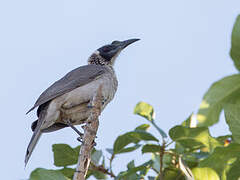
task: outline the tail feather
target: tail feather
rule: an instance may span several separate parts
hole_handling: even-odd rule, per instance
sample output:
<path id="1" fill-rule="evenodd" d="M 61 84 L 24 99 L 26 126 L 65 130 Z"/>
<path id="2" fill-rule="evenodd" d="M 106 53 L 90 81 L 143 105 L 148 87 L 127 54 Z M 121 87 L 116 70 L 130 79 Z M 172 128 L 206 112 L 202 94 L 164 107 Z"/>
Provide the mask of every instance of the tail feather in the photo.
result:
<path id="1" fill-rule="evenodd" d="M 38 120 L 34 121 L 31 127 L 34 132 L 33 133 L 32 137 L 28 146 L 27 149 L 25 157 L 25 168 L 31 155 L 40 137 L 42 133 L 42 132 L 41 128 L 45 118 L 47 111 L 49 103 L 49 102 L 46 103 L 41 105 L 38 109 Z"/>
<path id="2" fill-rule="evenodd" d="M 30 141 L 29 145 L 28 145 L 25 157 L 25 166 L 26 166 L 31 155 L 40 137 L 42 133 L 40 130 L 41 129 L 37 127 L 34 132 Z"/>

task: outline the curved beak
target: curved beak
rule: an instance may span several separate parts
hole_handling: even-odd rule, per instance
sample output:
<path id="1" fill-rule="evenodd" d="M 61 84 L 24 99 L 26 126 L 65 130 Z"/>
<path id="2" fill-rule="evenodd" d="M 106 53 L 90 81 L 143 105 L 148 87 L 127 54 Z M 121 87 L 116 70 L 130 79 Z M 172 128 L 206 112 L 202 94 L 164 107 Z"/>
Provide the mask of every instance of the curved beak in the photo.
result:
<path id="1" fill-rule="evenodd" d="M 139 39 L 128 39 L 130 40 L 121 41 L 120 43 L 121 49 L 123 49 L 130 45 L 131 44 L 135 42 L 141 40 Z"/>

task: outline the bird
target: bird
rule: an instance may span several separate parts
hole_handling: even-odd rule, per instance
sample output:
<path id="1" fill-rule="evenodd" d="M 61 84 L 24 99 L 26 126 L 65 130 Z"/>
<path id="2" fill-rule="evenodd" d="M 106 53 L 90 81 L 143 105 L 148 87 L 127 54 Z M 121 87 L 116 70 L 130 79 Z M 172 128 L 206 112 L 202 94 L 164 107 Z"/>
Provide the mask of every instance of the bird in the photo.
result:
<path id="1" fill-rule="evenodd" d="M 117 57 L 123 49 L 141 39 L 129 39 L 122 41 L 114 41 L 111 43 L 103 46 L 94 51 L 87 61 L 88 65 L 81 66 L 71 71 L 54 83 L 41 94 L 31 109 L 25 114 L 27 114 L 38 106 L 37 113 L 38 119 L 32 123 L 31 127 L 33 134 L 26 151 L 25 160 L 25 168 L 33 151 L 41 135 L 44 133 L 52 132 L 66 127 L 70 127 L 76 130 L 75 125 L 83 124 L 87 119 L 90 114 L 91 106 L 91 102 L 99 86 L 101 85 L 103 99 L 102 106 L 102 111 L 109 102 L 113 99 L 118 87 L 118 81 L 113 66 Z"/>

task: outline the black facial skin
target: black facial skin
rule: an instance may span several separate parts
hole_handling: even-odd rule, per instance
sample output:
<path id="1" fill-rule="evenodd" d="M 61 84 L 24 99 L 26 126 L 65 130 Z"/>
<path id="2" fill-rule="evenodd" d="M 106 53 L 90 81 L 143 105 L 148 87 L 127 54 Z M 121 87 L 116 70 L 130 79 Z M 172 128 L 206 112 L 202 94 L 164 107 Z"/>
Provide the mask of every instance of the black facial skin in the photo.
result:
<path id="1" fill-rule="evenodd" d="M 129 45 L 141 39 L 128 39 L 130 40 L 120 41 L 113 41 L 111 44 L 107 45 L 104 46 L 98 49 L 98 50 L 100 54 L 100 56 L 102 56 L 106 61 L 110 61 L 112 58 L 113 57 L 121 50 L 125 48 Z"/>
<path id="2" fill-rule="evenodd" d="M 98 50 L 100 54 L 100 56 L 102 56 L 105 60 L 110 61 L 114 55 L 118 54 L 117 53 L 120 49 L 120 47 L 113 44 L 109 44 L 111 45 L 106 45 L 98 49 Z"/>

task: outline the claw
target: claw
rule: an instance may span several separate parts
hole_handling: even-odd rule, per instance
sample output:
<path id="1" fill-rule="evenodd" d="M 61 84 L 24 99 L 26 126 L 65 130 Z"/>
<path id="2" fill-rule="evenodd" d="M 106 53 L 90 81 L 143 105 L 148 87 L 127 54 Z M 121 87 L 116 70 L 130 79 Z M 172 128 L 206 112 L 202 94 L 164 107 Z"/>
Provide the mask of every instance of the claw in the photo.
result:
<path id="1" fill-rule="evenodd" d="M 92 147 L 95 147 L 97 145 L 95 141 L 94 141 L 92 145 Z"/>
<path id="2" fill-rule="evenodd" d="M 82 137 L 78 137 L 77 140 L 82 143 L 83 142 Z"/>
<path id="3" fill-rule="evenodd" d="M 89 108 L 89 109 L 93 108 L 92 104 L 90 102 L 88 105 L 87 103 L 87 108 Z"/>
<path id="4" fill-rule="evenodd" d="M 102 97 L 102 105 L 104 105 L 107 101 L 106 97 L 105 99 L 103 95 Z"/>

